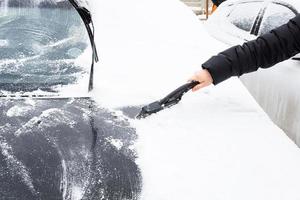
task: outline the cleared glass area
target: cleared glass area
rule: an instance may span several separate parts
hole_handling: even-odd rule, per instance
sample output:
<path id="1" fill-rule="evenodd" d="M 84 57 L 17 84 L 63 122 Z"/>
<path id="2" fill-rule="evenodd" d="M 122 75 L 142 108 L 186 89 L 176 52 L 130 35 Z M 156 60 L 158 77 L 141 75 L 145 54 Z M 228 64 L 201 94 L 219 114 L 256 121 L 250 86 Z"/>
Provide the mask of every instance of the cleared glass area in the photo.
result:
<path id="1" fill-rule="evenodd" d="M 55 91 L 57 87 L 74 83 L 85 74 L 90 63 L 83 64 L 79 61 L 83 54 L 90 47 L 88 38 L 85 27 L 80 17 L 77 12 L 67 0 L 0 0 L 0 91 L 21 92 L 25 92 L 37 90 L 51 91 Z"/>

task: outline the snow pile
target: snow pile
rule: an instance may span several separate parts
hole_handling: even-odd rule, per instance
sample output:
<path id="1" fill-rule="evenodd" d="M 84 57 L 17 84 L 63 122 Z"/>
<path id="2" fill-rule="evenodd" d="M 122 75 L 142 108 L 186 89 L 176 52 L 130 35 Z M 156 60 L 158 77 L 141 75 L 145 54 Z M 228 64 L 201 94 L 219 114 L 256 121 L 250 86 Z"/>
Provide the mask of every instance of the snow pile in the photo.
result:
<path id="1" fill-rule="evenodd" d="M 137 145 L 139 158 L 138 163 L 141 168 L 144 181 L 142 200 L 177 200 L 181 199 L 232 200 L 248 199 L 264 200 L 268 199 L 277 200 L 281 199 L 296 200 L 300 198 L 299 185 L 300 151 L 287 137 L 282 131 L 273 124 L 237 79 L 233 79 L 216 87 L 212 87 L 195 94 L 188 93 L 180 104 L 142 121 L 133 120 L 132 124 L 136 127 L 139 138 Z M 215 53 L 223 49 L 224 45 L 209 37 L 193 13 L 180 2 L 173 0 L 132 0 L 124 1 L 94 0 L 91 4 L 95 8 L 94 19 L 96 26 L 96 38 L 101 61 L 96 67 L 94 96 L 99 103 L 105 106 L 115 108 L 130 105 L 146 104 L 158 99 L 185 82 L 190 75 L 201 67 L 201 63 Z"/>
<path id="2" fill-rule="evenodd" d="M 300 164 L 299 155 L 299 150 L 293 142 L 279 129 L 274 125 L 250 97 L 238 80 L 231 80 L 226 83 L 209 91 L 187 96 L 182 103 L 176 107 L 144 120 L 134 122 L 139 134 L 140 139 L 138 144 L 139 154 L 139 163 L 143 173 L 144 185 L 142 196 L 144 200 L 162 199 L 166 200 L 193 199 L 207 199 L 211 200 L 224 199 L 228 200 L 237 199 L 257 199 L 261 200 L 268 199 L 299 199 L 300 195 L 298 189 L 300 176 L 298 172 Z"/>
<path id="3" fill-rule="evenodd" d="M 10 117 L 17 117 L 24 116 L 33 108 L 30 106 L 16 106 L 18 105 L 14 106 L 7 111 L 7 116 Z"/>
<path id="4" fill-rule="evenodd" d="M 97 95 L 101 100 L 101 102 L 111 106 L 117 107 L 126 105 L 141 104 L 160 98 L 181 84 L 185 83 L 189 76 L 201 67 L 201 63 L 211 55 L 217 51 L 208 47 L 213 46 L 222 46 L 212 39 L 209 41 L 200 36 L 208 35 L 202 27 L 196 16 L 182 3 L 170 0 L 160 1 L 156 0 L 152 1 L 148 0 L 130 0 L 117 2 L 99 1 L 91 2 L 91 7 L 98 8 L 93 16 L 96 27 L 96 40 L 100 59 L 100 63 L 96 66 L 95 85 Z"/>

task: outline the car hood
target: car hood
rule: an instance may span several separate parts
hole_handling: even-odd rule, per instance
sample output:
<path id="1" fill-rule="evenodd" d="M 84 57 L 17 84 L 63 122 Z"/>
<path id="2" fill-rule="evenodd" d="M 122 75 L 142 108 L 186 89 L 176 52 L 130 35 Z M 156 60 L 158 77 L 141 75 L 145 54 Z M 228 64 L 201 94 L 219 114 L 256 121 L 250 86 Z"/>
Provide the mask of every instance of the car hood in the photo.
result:
<path id="1" fill-rule="evenodd" d="M 82 98 L 72 99 L 67 98 L 63 99 L 30 99 L 0 100 L 1 109 L 0 116 L 1 120 L 0 125 L 0 194 L 3 199 L 22 199 L 26 200 L 43 199 L 135 199 L 139 194 L 141 182 L 140 173 L 135 161 L 136 155 L 132 146 L 136 138 L 135 129 L 131 128 L 127 121 L 113 112 L 100 108 L 89 98 Z"/>

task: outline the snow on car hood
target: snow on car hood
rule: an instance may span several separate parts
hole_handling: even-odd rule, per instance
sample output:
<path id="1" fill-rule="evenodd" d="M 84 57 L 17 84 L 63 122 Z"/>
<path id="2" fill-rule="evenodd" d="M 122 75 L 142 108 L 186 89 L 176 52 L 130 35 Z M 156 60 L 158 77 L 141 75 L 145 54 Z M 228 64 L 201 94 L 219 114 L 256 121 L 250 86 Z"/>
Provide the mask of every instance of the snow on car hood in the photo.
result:
<path id="1" fill-rule="evenodd" d="M 148 200 L 162 199 L 167 200 L 187 199 L 191 200 L 202 199 L 212 200 L 221 199 L 279 199 L 300 199 L 299 184 L 300 151 L 292 141 L 276 126 L 270 120 L 237 79 L 233 79 L 214 87 L 212 87 L 195 94 L 188 93 L 179 105 L 140 121 L 132 119 L 132 123 L 136 128 L 138 136 L 138 163 L 141 169 L 143 180 L 142 200 Z M 93 94 L 95 99 L 101 104 L 110 107 L 117 108 L 130 105 L 143 105 L 159 99 L 186 81 L 193 72 L 201 68 L 201 63 L 217 52 L 224 49 L 225 45 L 218 42 L 207 34 L 202 24 L 184 4 L 178 1 L 168 0 L 138 0 L 120 1 L 96 0 L 91 2 L 94 8 L 94 19 L 96 26 L 96 39 L 101 62 L 96 67 L 96 86 Z"/>
<path id="2" fill-rule="evenodd" d="M 143 104 L 162 97 L 178 86 L 186 82 L 190 75 L 201 67 L 201 63 L 208 59 L 210 55 L 217 53 L 218 49 L 222 49 L 226 47 L 215 40 L 209 37 L 207 32 L 203 28 L 201 23 L 197 18 L 183 3 L 170 0 L 166 0 L 161 2 L 144 0 L 140 1 L 132 0 L 125 2 L 120 1 L 116 2 L 118 6 L 105 0 L 91 2 L 92 7 L 97 8 L 93 14 L 96 27 L 96 40 L 101 61 L 96 67 L 96 73 L 95 90 L 102 103 L 107 103 L 107 105 L 117 107 L 135 104 Z M 179 16 L 174 16 L 177 12 Z M 216 49 L 211 48 L 213 45 Z"/>

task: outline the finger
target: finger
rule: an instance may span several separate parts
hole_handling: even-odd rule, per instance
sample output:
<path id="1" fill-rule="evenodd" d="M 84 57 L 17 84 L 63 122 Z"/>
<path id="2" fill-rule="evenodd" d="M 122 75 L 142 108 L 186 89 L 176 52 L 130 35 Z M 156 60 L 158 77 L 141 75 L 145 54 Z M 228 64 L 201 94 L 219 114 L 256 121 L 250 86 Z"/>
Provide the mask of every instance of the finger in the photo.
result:
<path id="1" fill-rule="evenodd" d="M 194 92 L 195 92 L 205 87 L 206 87 L 206 83 L 202 82 L 204 83 L 201 83 L 195 86 L 192 90 Z"/>

